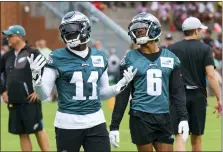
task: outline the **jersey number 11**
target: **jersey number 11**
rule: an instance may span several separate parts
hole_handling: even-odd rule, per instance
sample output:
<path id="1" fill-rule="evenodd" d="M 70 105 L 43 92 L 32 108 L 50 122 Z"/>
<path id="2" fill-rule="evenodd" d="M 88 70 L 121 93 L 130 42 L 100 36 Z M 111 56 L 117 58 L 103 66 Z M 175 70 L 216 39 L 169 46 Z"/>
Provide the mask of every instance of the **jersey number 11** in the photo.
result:
<path id="1" fill-rule="evenodd" d="M 74 72 L 71 80 L 70 83 L 76 83 L 76 96 L 73 96 L 73 99 L 76 100 L 86 100 L 86 96 L 84 96 L 84 89 L 83 80 L 83 76 L 82 72 L 78 71 L 79 72 Z M 98 72 L 96 71 L 91 71 L 90 77 L 89 77 L 87 82 L 90 83 L 92 83 L 92 94 L 93 95 L 89 96 L 89 100 L 94 100 L 98 99 L 97 92 L 97 83 L 96 83 L 98 79 Z"/>

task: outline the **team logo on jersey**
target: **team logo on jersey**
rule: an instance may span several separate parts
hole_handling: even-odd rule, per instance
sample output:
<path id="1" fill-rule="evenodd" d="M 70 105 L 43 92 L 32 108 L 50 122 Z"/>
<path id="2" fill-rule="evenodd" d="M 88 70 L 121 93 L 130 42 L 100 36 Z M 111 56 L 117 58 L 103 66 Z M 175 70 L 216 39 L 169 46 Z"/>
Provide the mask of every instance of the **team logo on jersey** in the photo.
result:
<path id="1" fill-rule="evenodd" d="M 92 59 L 92 63 L 94 67 L 104 67 L 104 61 L 102 56 L 91 56 Z"/>
<path id="2" fill-rule="evenodd" d="M 33 130 L 36 130 L 38 128 L 39 124 L 40 123 L 37 123 L 33 126 Z"/>
<path id="3" fill-rule="evenodd" d="M 158 66 L 158 64 L 156 63 L 154 64 L 149 64 L 149 66 Z"/>
<path id="4" fill-rule="evenodd" d="M 160 57 L 161 65 L 161 67 L 167 67 L 173 69 L 174 61 L 174 59 L 169 57 Z"/>
<path id="5" fill-rule="evenodd" d="M 22 63 L 22 62 L 26 61 L 26 57 L 23 57 L 19 59 L 18 62 L 18 63 Z"/>

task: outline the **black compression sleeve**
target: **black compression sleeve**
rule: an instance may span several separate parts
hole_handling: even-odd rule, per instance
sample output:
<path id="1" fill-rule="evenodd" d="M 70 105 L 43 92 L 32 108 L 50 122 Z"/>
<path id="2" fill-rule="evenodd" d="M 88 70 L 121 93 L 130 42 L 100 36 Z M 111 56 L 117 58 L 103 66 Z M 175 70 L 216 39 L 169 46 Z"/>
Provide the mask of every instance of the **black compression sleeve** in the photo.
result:
<path id="1" fill-rule="evenodd" d="M 180 68 L 177 68 L 173 70 L 170 77 L 169 91 L 170 93 L 170 101 L 176 109 L 176 113 L 178 118 L 178 122 L 182 121 L 183 120 L 188 120 L 186 105 L 186 100 L 185 91 L 183 83 L 182 76 Z"/>
<path id="2" fill-rule="evenodd" d="M 116 99 L 114 109 L 112 114 L 112 118 L 110 128 L 111 132 L 113 130 L 119 130 L 119 126 L 121 122 L 126 108 L 128 104 L 130 94 L 132 85 L 130 82 L 127 87 L 119 94 L 116 97 Z M 123 73 L 124 69 L 121 69 L 120 72 L 120 80 L 123 76 Z"/>

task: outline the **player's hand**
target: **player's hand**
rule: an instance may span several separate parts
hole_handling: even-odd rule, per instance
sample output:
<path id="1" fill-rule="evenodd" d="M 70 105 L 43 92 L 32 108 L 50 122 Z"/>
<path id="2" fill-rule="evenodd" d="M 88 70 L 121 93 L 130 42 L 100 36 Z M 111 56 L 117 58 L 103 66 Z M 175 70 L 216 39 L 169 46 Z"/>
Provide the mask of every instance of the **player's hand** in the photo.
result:
<path id="1" fill-rule="evenodd" d="M 126 70 L 128 71 L 124 70 L 123 77 L 117 84 L 117 86 L 116 91 L 119 92 L 120 91 L 122 87 L 127 86 L 129 82 L 131 82 L 135 75 L 136 75 L 137 71 L 137 70 L 136 68 L 133 72 L 133 66 L 131 66 Z"/>
<path id="2" fill-rule="evenodd" d="M 37 101 L 37 94 L 34 92 L 27 97 L 27 98 L 30 102 L 34 102 Z"/>
<path id="3" fill-rule="evenodd" d="M 123 74 L 124 76 L 125 82 L 126 80 L 125 85 L 126 85 L 133 79 L 137 72 L 137 70 L 136 68 L 133 72 L 133 66 L 131 66 L 126 70 L 128 71 L 124 70 L 124 74 Z"/>
<path id="4" fill-rule="evenodd" d="M 8 96 L 7 91 L 6 91 L 2 93 L 2 98 L 3 100 L 7 105 L 8 101 Z"/>
<path id="5" fill-rule="evenodd" d="M 221 115 L 222 113 L 222 106 L 221 101 L 218 101 L 216 105 L 215 104 L 215 109 L 214 113 L 216 113 L 217 110 L 218 114 L 217 112 L 217 117 L 218 119 Z"/>
<path id="6" fill-rule="evenodd" d="M 27 57 L 27 59 L 30 64 L 30 68 L 32 72 L 32 74 L 33 84 L 36 85 L 41 84 L 41 70 L 44 66 L 46 64 L 46 60 L 44 56 L 41 54 L 38 55 L 34 61 L 34 54 L 30 54 L 32 55 L 29 57 Z"/>
<path id="7" fill-rule="evenodd" d="M 115 148 L 118 148 L 119 146 L 119 144 L 118 144 L 120 140 L 119 135 L 119 131 L 117 130 L 113 130 L 115 131 L 110 131 L 109 136 L 111 145 Z"/>
<path id="8" fill-rule="evenodd" d="M 188 121 L 184 120 L 185 121 L 181 121 L 179 124 L 178 128 L 178 132 L 179 134 L 183 134 L 182 139 L 185 143 L 186 142 L 189 135 L 189 128 Z"/>

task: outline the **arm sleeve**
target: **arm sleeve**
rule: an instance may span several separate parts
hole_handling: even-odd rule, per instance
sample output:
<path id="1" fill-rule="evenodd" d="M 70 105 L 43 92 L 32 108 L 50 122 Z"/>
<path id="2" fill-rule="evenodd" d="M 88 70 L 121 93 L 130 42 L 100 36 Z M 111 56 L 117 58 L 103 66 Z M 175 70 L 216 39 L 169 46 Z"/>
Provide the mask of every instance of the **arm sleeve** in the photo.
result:
<path id="1" fill-rule="evenodd" d="M 41 101 L 42 101 L 48 98 L 52 91 L 53 87 L 54 87 L 57 76 L 57 71 L 54 69 L 45 67 L 43 72 L 42 81 L 40 85 L 34 85 L 34 90 L 38 95 Z"/>
<path id="2" fill-rule="evenodd" d="M 186 104 L 186 100 L 185 91 L 183 83 L 181 71 L 179 67 L 177 68 L 175 68 L 172 72 L 170 78 L 169 93 L 170 91 L 170 101 L 173 106 L 175 106 L 176 112 L 178 119 L 177 121 L 179 122 L 183 120 L 188 120 L 187 113 Z"/>
<path id="3" fill-rule="evenodd" d="M 109 85 L 109 80 L 107 72 L 107 68 L 103 73 L 99 81 L 99 87 L 100 99 L 102 100 L 106 100 L 112 97 L 117 95 L 119 92 L 116 91 L 116 85 L 110 86 Z"/>
<path id="4" fill-rule="evenodd" d="M 211 48 L 209 46 L 205 54 L 204 55 L 204 65 L 205 67 L 211 65 L 215 66 L 214 61 L 214 60 Z"/>
<path id="5" fill-rule="evenodd" d="M 110 128 L 111 132 L 113 130 L 119 130 L 119 126 L 121 122 L 125 111 L 128 104 L 130 94 L 132 86 L 132 83 L 129 83 L 127 87 L 119 94 L 116 97 L 116 99 L 114 109 L 112 114 L 112 118 Z M 122 67 L 120 70 L 120 78 L 124 77 L 123 76 L 123 72 L 124 70 Z"/>

